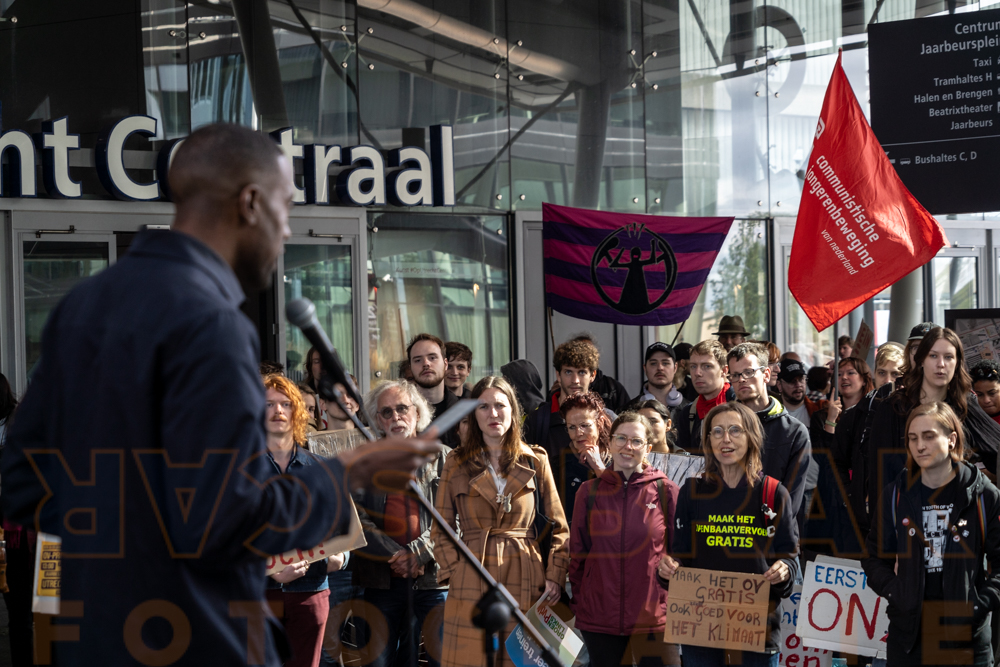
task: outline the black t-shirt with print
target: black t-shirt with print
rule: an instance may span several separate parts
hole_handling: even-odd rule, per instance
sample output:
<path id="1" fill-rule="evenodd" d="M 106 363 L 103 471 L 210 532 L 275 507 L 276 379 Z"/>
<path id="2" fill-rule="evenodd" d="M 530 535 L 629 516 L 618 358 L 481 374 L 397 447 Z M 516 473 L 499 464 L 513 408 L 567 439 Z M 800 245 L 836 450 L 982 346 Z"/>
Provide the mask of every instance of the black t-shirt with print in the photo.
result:
<path id="1" fill-rule="evenodd" d="M 925 588 L 924 599 L 933 600 L 943 600 L 943 557 L 948 541 L 952 539 L 951 527 L 957 483 L 957 478 L 942 487 L 933 489 L 921 484 L 922 526 L 922 533 L 924 544 L 923 555 L 925 571 Z"/>

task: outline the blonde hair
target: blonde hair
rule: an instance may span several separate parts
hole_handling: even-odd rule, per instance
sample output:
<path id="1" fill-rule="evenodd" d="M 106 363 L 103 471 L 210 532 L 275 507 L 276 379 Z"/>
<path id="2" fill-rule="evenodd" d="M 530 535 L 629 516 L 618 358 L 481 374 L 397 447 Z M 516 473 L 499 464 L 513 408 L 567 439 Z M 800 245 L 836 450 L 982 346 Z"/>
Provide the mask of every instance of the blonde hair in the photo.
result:
<path id="1" fill-rule="evenodd" d="M 279 374 L 270 374 L 263 378 L 264 389 L 272 389 L 286 396 L 292 404 L 292 414 L 290 419 L 293 439 L 298 445 L 304 445 L 306 441 L 306 436 L 309 417 L 309 413 L 299 389 L 294 382 Z"/>
<path id="2" fill-rule="evenodd" d="M 906 359 L 904 348 L 896 342 L 887 342 L 878 348 L 875 359 L 876 370 L 887 363 L 894 362 L 897 364 L 897 368 L 902 368 Z"/>
<path id="3" fill-rule="evenodd" d="M 955 433 L 957 437 L 955 446 L 950 452 L 950 457 L 954 463 L 960 463 L 965 457 L 964 444 L 964 433 L 960 422 L 955 412 L 947 403 L 936 401 L 919 405 L 911 411 L 906 422 L 905 431 L 907 455 L 907 468 L 911 473 L 915 473 L 918 467 L 913 459 L 908 437 L 911 425 L 916 418 L 925 416 L 931 418 L 946 436 Z"/>

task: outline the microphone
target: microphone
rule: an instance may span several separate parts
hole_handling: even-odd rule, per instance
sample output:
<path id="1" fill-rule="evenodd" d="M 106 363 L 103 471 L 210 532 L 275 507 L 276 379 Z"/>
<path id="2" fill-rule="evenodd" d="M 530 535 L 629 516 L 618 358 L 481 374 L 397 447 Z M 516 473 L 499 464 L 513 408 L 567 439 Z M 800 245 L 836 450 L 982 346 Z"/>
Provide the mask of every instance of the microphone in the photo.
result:
<path id="1" fill-rule="evenodd" d="M 313 346 L 319 353 L 321 362 L 332 383 L 338 383 L 345 387 L 347 394 L 357 402 L 360 410 L 369 424 L 373 423 L 365 408 L 364 402 L 356 385 L 347 373 L 338 353 L 317 319 L 315 305 L 309 299 L 302 298 L 289 301 L 286 306 L 286 316 L 288 321 L 300 329 Z M 344 410 L 339 398 L 340 391 L 331 385 L 332 396 Z M 367 429 L 362 428 L 362 432 L 367 435 Z"/>

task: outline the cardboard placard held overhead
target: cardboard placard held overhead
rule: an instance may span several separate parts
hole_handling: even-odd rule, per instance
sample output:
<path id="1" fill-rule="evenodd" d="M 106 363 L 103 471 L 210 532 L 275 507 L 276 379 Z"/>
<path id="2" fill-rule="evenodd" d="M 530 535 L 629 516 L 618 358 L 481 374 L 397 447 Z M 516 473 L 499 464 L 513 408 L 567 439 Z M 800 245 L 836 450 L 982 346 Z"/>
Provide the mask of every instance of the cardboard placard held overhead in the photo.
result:
<path id="1" fill-rule="evenodd" d="M 367 544 L 356 508 L 351 500 L 350 507 L 349 529 L 347 533 L 333 538 L 316 547 L 304 550 L 300 549 L 292 550 L 280 555 L 268 557 L 266 561 L 266 575 L 270 576 L 279 572 L 289 565 L 304 561 L 311 563 L 333 555 L 354 550 L 363 547 Z"/>
<path id="2" fill-rule="evenodd" d="M 764 652 L 767 635 L 767 617 L 770 584 L 760 575 L 715 571 L 682 567 L 671 577 L 664 642 L 757 652 Z"/>
<path id="3" fill-rule="evenodd" d="M 857 334 L 855 338 L 855 343 L 852 352 L 852 356 L 863 361 L 867 360 L 868 354 L 874 339 L 874 334 L 871 328 L 862 320 Z"/>

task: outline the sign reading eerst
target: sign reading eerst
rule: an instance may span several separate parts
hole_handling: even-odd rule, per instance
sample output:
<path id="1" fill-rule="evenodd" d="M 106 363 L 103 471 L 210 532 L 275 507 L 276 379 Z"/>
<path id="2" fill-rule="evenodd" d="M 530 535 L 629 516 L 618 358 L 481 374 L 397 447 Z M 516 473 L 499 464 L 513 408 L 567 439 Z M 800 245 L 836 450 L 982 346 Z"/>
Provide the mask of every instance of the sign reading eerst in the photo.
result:
<path id="1" fill-rule="evenodd" d="M 671 577 L 664 642 L 672 643 L 763 652 L 767 636 L 767 620 L 770 585 L 762 575 L 722 572 L 682 567 Z"/>
<path id="2" fill-rule="evenodd" d="M 1000 210 L 1000 191 L 994 186 L 995 175 L 1000 165 L 1000 9 L 972 13 L 872 24 L 869 28 L 871 126 L 904 184 L 929 212 L 936 214 Z"/>

